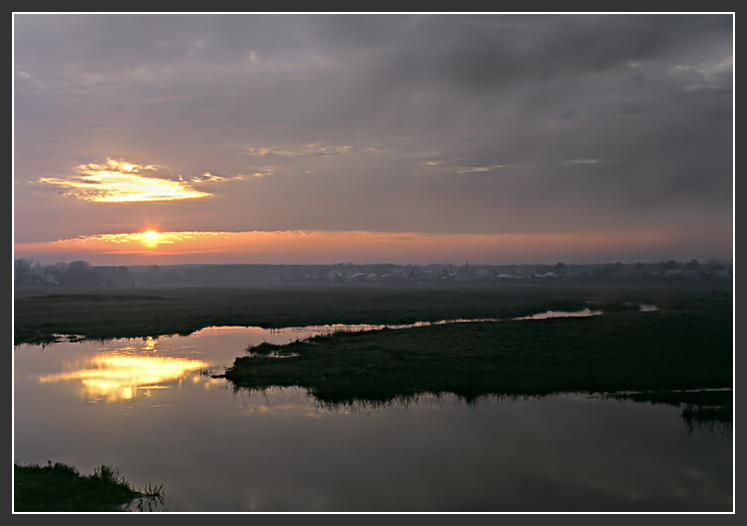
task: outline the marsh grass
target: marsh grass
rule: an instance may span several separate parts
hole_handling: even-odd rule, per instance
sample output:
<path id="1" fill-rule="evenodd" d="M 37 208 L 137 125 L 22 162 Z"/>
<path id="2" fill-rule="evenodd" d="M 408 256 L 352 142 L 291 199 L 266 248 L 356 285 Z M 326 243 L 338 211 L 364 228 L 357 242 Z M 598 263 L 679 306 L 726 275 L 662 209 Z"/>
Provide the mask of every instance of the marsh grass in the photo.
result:
<path id="1" fill-rule="evenodd" d="M 732 415 L 733 411 L 732 407 L 723 406 L 709 407 L 688 405 L 684 409 L 681 416 L 685 422 L 687 429 L 690 434 L 697 430 L 702 430 L 709 434 L 718 435 L 727 437 L 731 435 L 733 427 Z"/>
<path id="2" fill-rule="evenodd" d="M 270 343 L 271 342 L 263 342 L 256 345 L 249 345 L 245 348 L 245 352 L 261 356 L 269 356 L 273 354 L 281 352 L 285 349 L 284 346 Z"/>
<path id="3" fill-rule="evenodd" d="M 655 404 L 662 404 L 678 407 L 682 409 L 681 415 L 690 434 L 697 429 L 722 435 L 729 435 L 733 424 L 733 413 L 734 409 L 733 396 L 733 390 L 697 390 L 695 391 L 651 391 L 635 393 L 613 394 L 612 398 Z"/>
<path id="4" fill-rule="evenodd" d="M 75 467 L 60 463 L 48 462 L 47 466 L 14 464 L 14 512 L 99 512 L 136 511 L 153 511 L 158 505 L 163 504 L 164 496 L 163 485 L 153 486 L 149 483 L 145 489 L 135 489 L 121 477 L 116 469 L 103 465 L 95 469 L 92 475 L 81 475 Z"/>
<path id="5" fill-rule="evenodd" d="M 427 393 L 433 394 L 454 393 L 469 402 L 489 394 L 542 395 L 561 392 L 607 393 L 621 391 L 652 391 L 732 387 L 732 322 L 730 305 L 712 301 L 684 308 L 645 312 L 627 308 L 615 309 L 601 316 L 438 325 L 319 336 L 285 345 L 261 344 L 261 351 L 237 359 L 224 375 L 237 388 L 300 387 L 323 403 L 351 405 L 361 400 L 380 402 Z M 269 353 L 296 355 L 283 360 L 270 359 Z"/>

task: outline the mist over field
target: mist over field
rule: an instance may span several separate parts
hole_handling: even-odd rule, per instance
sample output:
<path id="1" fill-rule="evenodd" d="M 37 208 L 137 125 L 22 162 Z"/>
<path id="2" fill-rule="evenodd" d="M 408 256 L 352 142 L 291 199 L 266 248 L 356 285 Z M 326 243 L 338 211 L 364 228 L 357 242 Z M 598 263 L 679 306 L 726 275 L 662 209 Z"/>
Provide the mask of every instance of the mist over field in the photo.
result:
<path id="1" fill-rule="evenodd" d="M 333 265 L 188 265 L 94 266 L 84 261 L 46 265 L 24 258 L 15 261 L 15 287 L 53 290 L 60 287 L 93 287 L 109 289 L 163 287 L 325 286 L 366 285 L 399 286 L 434 284 L 471 283 L 477 284 L 564 283 L 675 283 L 687 281 L 732 280 L 733 264 L 715 259 L 703 263 L 693 260 L 687 262 L 665 261 L 647 264 L 641 263 L 631 264 L 615 263 L 579 265 L 560 262 L 554 265 L 539 264 L 477 265 L 466 263 L 462 265 L 445 264 L 415 265 L 338 263 Z"/>

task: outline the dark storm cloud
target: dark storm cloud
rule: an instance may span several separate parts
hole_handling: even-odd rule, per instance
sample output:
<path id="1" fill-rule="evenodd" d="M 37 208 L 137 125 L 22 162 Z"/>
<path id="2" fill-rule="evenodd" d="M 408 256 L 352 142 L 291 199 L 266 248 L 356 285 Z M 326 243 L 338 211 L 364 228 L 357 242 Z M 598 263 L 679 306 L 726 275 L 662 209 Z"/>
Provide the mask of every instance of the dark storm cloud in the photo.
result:
<path id="1" fill-rule="evenodd" d="M 574 229 L 656 221 L 672 225 L 697 222 L 730 226 L 732 186 L 733 40 L 730 15 L 154 15 L 15 15 L 15 120 L 17 197 L 34 213 L 22 182 L 63 175 L 79 164 L 115 159 L 168 166 L 174 173 L 216 182 L 203 174 L 219 174 L 226 183 L 224 196 L 211 206 L 248 205 L 253 215 L 198 214 L 209 228 L 232 230 L 251 228 L 333 228 L 444 231 L 525 231 L 545 228 Z M 197 204 L 179 204 L 197 218 Z"/>
<path id="2" fill-rule="evenodd" d="M 670 60 L 685 56 L 691 59 L 704 44 L 730 44 L 728 37 L 729 26 L 710 23 L 708 18 L 664 15 L 615 15 L 506 16 L 493 23 L 490 17 L 457 16 L 424 18 L 412 26 L 412 31 L 405 36 L 404 44 L 393 51 L 395 77 L 401 78 L 409 76 L 415 79 L 459 84 L 479 89 L 504 86 L 531 81 L 549 82 L 555 79 L 606 71 L 628 63 L 664 58 Z M 725 22 L 729 17 L 719 17 L 711 22 Z M 710 58 L 706 50 L 701 57 Z"/>

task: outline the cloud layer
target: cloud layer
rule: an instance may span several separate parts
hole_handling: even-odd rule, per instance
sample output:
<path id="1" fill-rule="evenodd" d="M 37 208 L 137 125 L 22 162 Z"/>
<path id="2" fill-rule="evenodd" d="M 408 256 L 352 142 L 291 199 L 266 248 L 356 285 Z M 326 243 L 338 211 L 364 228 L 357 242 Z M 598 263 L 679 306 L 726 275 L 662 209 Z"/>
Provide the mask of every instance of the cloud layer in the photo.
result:
<path id="1" fill-rule="evenodd" d="M 709 228 L 730 234 L 733 220 L 733 16 L 721 15 L 46 15 L 14 15 L 15 119 L 15 240 L 46 241 L 83 235 L 142 230 L 147 224 L 180 231 L 312 230 L 489 234 L 659 228 L 687 230 Z M 76 194 L 71 184 L 86 182 L 78 167 L 106 164 L 108 159 L 169 169 L 150 174 L 172 189 L 212 198 L 109 206 L 92 197 L 107 194 L 90 187 Z M 136 185 L 144 174 L 128 172 L 129 184 Z"/>

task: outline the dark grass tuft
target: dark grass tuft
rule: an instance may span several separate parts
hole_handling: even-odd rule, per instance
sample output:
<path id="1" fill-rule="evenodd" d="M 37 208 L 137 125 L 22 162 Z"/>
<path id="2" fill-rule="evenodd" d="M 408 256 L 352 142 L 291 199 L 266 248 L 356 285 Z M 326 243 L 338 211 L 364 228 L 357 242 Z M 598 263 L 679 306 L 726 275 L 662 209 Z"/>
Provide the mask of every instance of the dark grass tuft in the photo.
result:
<path id="1" fill-rule="evenodd" d="M 107 512 L 126 511 L 133 509 L 148 511 L 156 504 L 162 504 L 164 497 L 162 485 L 157 487 L 149 486 L 143 490 L 133 488 L 120 475 L 116 469 L 103 465 L 95 470 L 92 475 L 81 475 L 77 468 L 60 463 L 49 462 L 47 466 L 14 464 L 14 512 Z"/>

